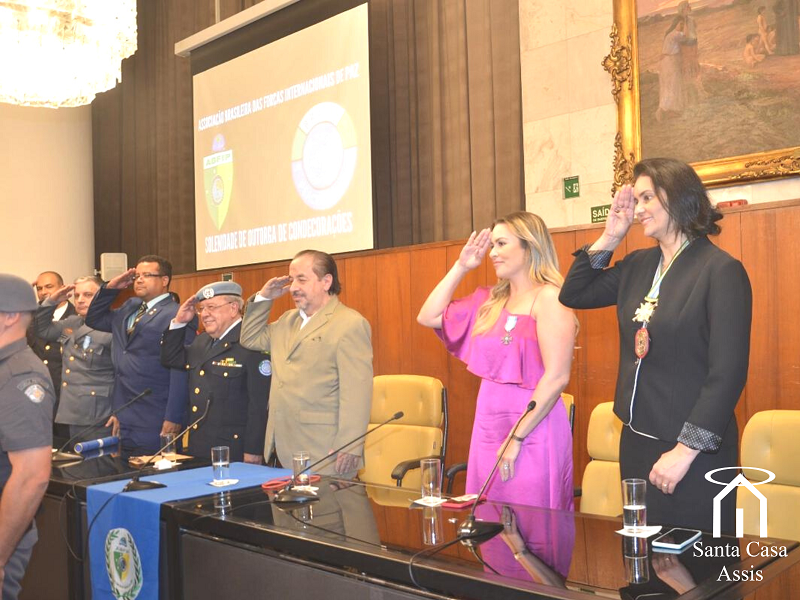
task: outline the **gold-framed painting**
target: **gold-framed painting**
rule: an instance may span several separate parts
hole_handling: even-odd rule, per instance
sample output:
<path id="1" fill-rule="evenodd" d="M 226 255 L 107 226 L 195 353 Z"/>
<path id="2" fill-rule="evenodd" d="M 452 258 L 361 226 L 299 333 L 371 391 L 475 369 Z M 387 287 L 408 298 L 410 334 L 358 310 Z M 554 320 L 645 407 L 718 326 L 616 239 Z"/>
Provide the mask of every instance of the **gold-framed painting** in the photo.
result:
<path id="1" fill-rule="evenodd" d="M 618 106 L 618 131 L 615 142 L 615 177 L 612 193 L 622 184 L 631 180 L 633 165 L 642 158 L 667 155 L 690 163 L 709 187 L 800 175 L 800 0 L 615 0 L 610 52 L 602 64 L 612 77 L 612 92 Z"/>

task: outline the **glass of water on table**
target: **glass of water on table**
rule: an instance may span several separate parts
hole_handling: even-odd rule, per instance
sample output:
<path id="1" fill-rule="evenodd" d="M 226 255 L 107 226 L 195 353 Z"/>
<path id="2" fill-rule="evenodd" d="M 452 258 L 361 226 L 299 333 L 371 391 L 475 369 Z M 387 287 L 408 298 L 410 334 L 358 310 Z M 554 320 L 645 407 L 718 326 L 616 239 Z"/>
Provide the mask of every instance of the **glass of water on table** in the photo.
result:
<path id="1" fill-rule="evenodd" d="M 646 494 L 646 481 L 643 479 L 634 478 L 622 480 L 623 518 L 623 525 L 625 529 L 637 534 L 647 525 L 646 506 L 645 498 Z"/>
<path id="2" fill-rule="evenodd" d="M 230 475 L 230 450 L 228 446 L 211 447 L 211 457 L 213 472 L 213 477 L 214 481 L 217 481 L 229 479 Z"/>

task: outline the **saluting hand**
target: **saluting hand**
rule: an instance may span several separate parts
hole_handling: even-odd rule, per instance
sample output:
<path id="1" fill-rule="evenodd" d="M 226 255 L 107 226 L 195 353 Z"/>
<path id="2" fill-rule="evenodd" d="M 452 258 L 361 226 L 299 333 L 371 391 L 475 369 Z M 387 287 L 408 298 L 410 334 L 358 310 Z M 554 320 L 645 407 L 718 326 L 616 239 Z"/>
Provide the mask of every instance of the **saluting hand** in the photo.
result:
<path id="1" fill-rule="evenodd" d="M 288 292 L 292 280 L 291 276 L 274 277 L 265 283 L 259 292 L 261 296 L 267 299 L 272 300 L 276 299 Z"/>
<path id="2" fill-rule="evenodd" d="M 605 225 L 604 235 L 619 241 L 624 238 L 634 221 L 634 211 L 636 203 L 634 198 L 632 186 L 628 184 L 621 187 L 615 195 Z"/>
<path id="3" fill-rule="evenodd" d="M 51 300 L 54 304 L 58 305 L 70 298 L 75 287 L 74 285 L 66 285 L 59 288 L 53 293 L 49 296 L 49 300 Z"/>
<path id="4" fill-rule="evenodd" d="M 482 263 L 491 243 L 491 230 L 487 228 L 477 233 L 473 231 L 465 245 L 462 249 L 457 263 L 466 270 L 471 270 L 477 267 Z"/>
<path id="5" fill-rule="evenodd" d="M 196 310 L 195 306 L 197 302 L 196 296 L 192 296 L 182 303 L 173 319 L 173 322 L 178 323 L 188 323 L 196 316 Z"/>
<path id="6" fill-rule="evenodd" d="M 136 271 L 134 267 L 119 275 L 111 279 L 106 285 L 107 288 L 121 290 L 130 287 L 134 283 Z"/>

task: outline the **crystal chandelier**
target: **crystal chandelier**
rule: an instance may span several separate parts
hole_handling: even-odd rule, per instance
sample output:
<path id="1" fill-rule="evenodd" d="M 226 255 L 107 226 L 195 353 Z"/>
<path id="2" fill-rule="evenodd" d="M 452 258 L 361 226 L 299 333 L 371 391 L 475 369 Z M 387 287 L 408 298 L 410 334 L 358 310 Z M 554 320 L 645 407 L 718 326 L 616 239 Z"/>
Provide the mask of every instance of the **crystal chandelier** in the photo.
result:
<path id="1" fill-rule="evenodd" d="M 0 0 L 0 102 L 29 106 L 48 107 L 72 107 L 91 103 L 96 94 L 114 87 L 121 79 L 121 61 L 135 53 L 137 46 L 136 0 Z"/>

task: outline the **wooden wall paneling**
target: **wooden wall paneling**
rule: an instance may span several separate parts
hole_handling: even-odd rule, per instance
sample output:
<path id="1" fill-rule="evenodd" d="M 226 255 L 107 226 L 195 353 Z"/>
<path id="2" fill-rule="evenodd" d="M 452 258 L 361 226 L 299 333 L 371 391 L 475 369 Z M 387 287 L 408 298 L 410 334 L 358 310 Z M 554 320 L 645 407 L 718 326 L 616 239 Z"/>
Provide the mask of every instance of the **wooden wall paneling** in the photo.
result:
<path id="1" fill-rule="evenodd" d="M 433 331 L 416 323 L 416 316 L 427 297 L 449 268 L 447 261 L 447 250 L 443 245 L 434 248 L 420 249 L 410 254 L 410 279 L 409 292 L 412 322 L 411 327 L 410 346 L 407 350 L 411 360 L 410 373 L 436 377 L 441 380 L 446 387 L 449 379 L 447 355 L 443 350 L 442 343 Z"/>
<path id="2" fill-rule="evenodd" d="M 800 270 L 800 244 L 797 233 L 800 222 L 800 207 L 796 207 L 742 213 L 742 259 L 749 276 L 753 292 L 753 321 L 751 333 L 751 351 L 747 390 L 747 418 L 757 412 L 769 409 L 800 409 L 800 380 L 797 375 L 800 368 L 800 331 L 795 307 L 800 288 L 796 275 Z"/>
<path id="3" fill-rule="evenodd" d="M 382 358 L 379 374 L 409 373 L 411 369 L 411 360 L 408 352 L 411 347 L 411 328 L 416 326 L 415 315 L 412 319 L 412 309 L 410 303 L 410 258 L 408 253 L 393 252 L 380 255 L 376 258 L 374 272 L 380 275 L 377 287 L 377 321 L 380 325 L 378 341 L 379 352 Z"/>

